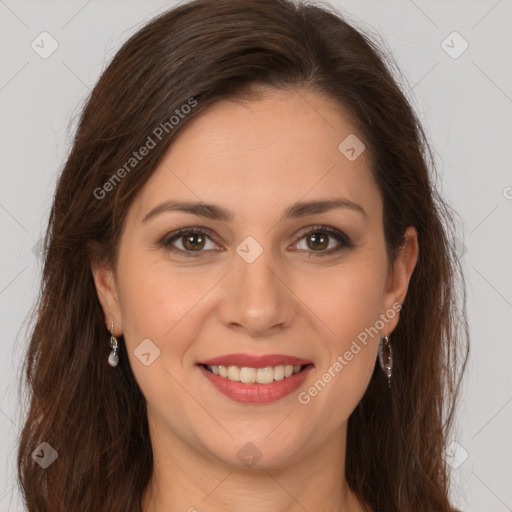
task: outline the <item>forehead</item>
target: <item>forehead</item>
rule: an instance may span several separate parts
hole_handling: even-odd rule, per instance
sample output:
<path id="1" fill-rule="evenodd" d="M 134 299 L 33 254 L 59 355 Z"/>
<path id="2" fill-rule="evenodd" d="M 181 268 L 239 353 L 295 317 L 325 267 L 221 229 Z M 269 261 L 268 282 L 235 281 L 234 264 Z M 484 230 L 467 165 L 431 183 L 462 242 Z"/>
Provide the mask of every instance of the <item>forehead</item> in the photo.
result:
<path id="1" fill-rule="evenodd" d="M 280 155 L 288 157 L 293 153 L 319 158 L 320 153 L 337 157 L 339 144 L 347 135 L 356 134 L 362 140 L 362 134 L 358 133 L 350 118 L 348 111 L 334 99 L 307 89 L 303 90 L 289 89 L 285 90 L 265 89 L 254 98 L 240 99 L 226 99 L 218 101 L 190 122 L 173 141 L 169 153 L 175 157 L 183 152 L 188 152 L 200 139 L 201 151 L 197 156 L 206 155 L 210 158 L 222 158 L 226 152 L 239 158 L 269 155 L 273 157 Z"/>
<path id="2" fill-rule="evenodd" d="M 308 90 L 268 90 L 256 99 L 218 101 L 186 125 L 174 140 L 165 156 L 138 196 L 138 214 L 142 216 L 158 202 L 171 199 L 201 201 L 214 204 L 221 204 L 236 212 L 259 215 L 298 201 L 342 196 L 352 201 L 367 204 L 378 199 L 378 191 L 369 167 L 369 160 L 365 151 L 352 161 L 339 148 L 341 143 L 352 136 L 363 142 L 363 136 L 352 123 L 347 113 L 339 103 L 332 99 Z"/>

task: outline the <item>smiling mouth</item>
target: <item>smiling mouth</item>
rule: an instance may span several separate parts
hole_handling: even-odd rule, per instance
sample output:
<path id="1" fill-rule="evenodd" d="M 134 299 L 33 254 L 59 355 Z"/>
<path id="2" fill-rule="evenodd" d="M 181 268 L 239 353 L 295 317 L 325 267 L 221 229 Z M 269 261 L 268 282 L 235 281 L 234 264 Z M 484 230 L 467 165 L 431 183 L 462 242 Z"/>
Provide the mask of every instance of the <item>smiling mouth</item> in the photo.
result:
<path id="1" fill-rule="evenodd" d="M 261 368 L 247 367 L 212 365 L 198 364 L 214 375 L 221 377 L 234 382 L 238 382 L 250 384 L 269 384 L 275 381 L 279 381 L 287 379 L 301 372 L 308 367 L 312 367 L 312 364 L 300 365 L 283 365 L 269 366 Z"/>

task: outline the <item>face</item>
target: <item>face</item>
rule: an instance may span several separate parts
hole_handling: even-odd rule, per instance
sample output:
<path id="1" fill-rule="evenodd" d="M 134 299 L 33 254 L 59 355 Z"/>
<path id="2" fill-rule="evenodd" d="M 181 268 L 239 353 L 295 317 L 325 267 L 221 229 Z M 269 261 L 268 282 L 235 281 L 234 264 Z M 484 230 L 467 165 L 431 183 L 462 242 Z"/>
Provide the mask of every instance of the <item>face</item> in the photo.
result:
<path id="1" fill-rule="evenodd" d="M 117 336 L 123 333 L 133 373 L 147 401 L 150 428 L 162 437 L 189 447 L 211 459 L 241 466 L 240 449 L 261 453 L 260 466 L 276 467 L 322 449 L 328 440 L 343 438 L 348 417 L 362 398 L 375 368 L 379 337 L 391 334 L 399 319 L 398 307 L 403 301 L 418 252 L 414 228 L 407 230 L 407 245 L 395 263 L 387 260 L 382 218 L 383 204 L 364 150 L 357 158 L 342 143 L 348 136 L 364 140 L 339 104 L 312 91 L 267 91 L 263 98 L 241 102 L 221 100 L 186 126 L 133 203 L 124 223 L 116 269 L 94 265 L 93 272 L 108 327 L 113 319 Z M 281 365 L 302 368 L 297 374 L 283 378 Z M 225 366 L 229 377 L 263 382 L 233 382 L 216 366 Z M 172 209 L 177 202 L 200 204 L 194 208 Z M 214 361 L 209 370 L 199 364 Z"/>

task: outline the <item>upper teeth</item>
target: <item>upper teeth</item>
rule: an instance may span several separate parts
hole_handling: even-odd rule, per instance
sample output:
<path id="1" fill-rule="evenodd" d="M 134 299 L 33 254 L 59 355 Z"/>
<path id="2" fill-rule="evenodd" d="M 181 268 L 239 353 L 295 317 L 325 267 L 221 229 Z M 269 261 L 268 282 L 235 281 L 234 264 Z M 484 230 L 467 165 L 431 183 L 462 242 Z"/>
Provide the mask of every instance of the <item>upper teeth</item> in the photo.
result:
<path id="1" fill-rule="evenodd" d="M 243 382 L 244 383 L 257 383 L 264 384 L 273 382 L 274 380 L 278 381 L 290 376 L 299 372 L 302 366 L 300 365 L 280 365 L 273 367 L 258 368 L 231 366 L 207 365 L 206 367 L 215 374 L 233 381 Z"/>

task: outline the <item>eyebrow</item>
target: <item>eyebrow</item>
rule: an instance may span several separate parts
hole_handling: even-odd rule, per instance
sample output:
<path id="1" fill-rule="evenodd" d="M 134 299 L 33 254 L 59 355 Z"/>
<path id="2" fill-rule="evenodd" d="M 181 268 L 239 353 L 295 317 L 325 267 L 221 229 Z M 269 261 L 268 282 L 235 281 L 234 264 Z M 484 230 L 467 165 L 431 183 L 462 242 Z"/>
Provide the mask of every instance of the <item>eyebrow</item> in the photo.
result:
<path id="1" fill-rule="evenodd" d="M 234 219 L 234 213 L 224 208 L 217 205 L 197 202 L 177 201 L 168 200 L 151 209 L 141 221 L 145 222 L 164 212 L 183 212 L 192 214 L 214 220 L 228 222 Z M 360 213 L 367 219 L 367 213 L 360 205 L 344 198 L 333 198 L 335 199 L 320 200 L 304 202 L 298 202 L 290 206 L 284 213 L 281 220 L 294 219 L 303 217 L 309 215 L 320 214 L 335 209 L 348 209 Z"/>

